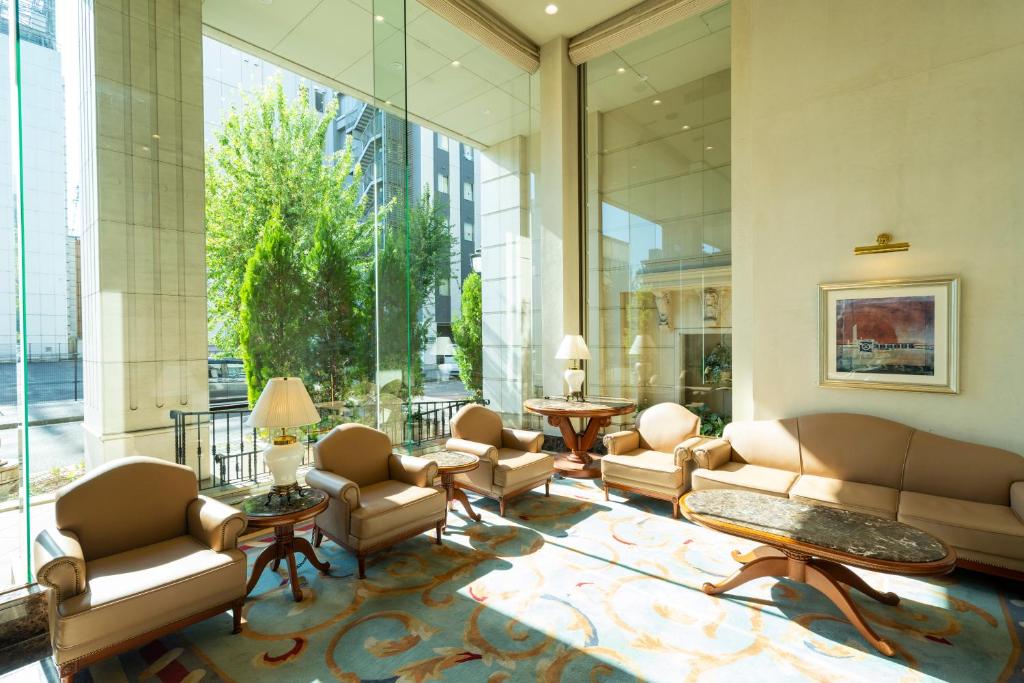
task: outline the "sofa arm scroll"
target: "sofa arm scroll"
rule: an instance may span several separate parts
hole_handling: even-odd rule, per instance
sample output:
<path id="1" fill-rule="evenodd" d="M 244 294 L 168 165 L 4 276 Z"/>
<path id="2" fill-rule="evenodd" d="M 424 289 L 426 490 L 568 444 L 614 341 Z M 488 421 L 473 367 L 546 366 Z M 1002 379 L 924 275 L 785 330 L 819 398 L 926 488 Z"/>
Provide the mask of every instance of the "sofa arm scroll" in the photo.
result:
<path id="1" fill-rule="evenodd" d="M 498 456 L 497 449 L 492 445 L 475 442 L 463 439 L 451 438 L 446 442 L 446 449 L 450 451 L 456 451 L 475 455 L 482 460 L 487 460 L 493 464 L 497 464 Z"/>
<path id="2" fill-rule="evenodd" d="M 603 438 L 603 442 L 609 454 L 615 455 L 622 454 L 638 449 L 640 446 L 640 441 L 639 432 L 632 430 L 627 430 L 606 434 Z"/>
<path id="3" fill-rule="evenodd" d="M 247 520 L 245 514 L 233 507 L 201 494 L 189 504 L 187 510 L 187 526 L 189 534 L 215 551 L 219 552 L 235 548 L 238 538 L 247 526 Z"/>
<path id="4" fill-rule="evenodd" d="M 503 428 L 501 438 L 503 447 L 535 453 L 540 452 L 544 438 L 542 433 L 533 431 L 509 428 Z"/>
<path id="5" fill-rule="evenodd" d="M 424 487 L 430 487 L 438 474 L 437 464 L 433 461 L 423 458 L 393 453 L 389 456 L 388 466 L 390 478 L 413 486 Z"/>
<path id="6" fill-rule="evenodd" d="M 710 469 L 716 469 L 722 466 L 730 460 L 732 450 L 729 442 L 723 439 L 713 439 L 700 444 L 692 449 L 693 460 L 699 468 Z"/>
<path id="7" fill-rule="evenodd" d="M 54 528 L 43 529 L 35 538 L 33 555 L 35 576 L 39 584 L 55 590 L 58 603 L 83 592 L 86 586 L 86 566 L 83 552 L 77 535 L 70 531 Z"/>
<path id="8" fill-rule="evenodd" d="M 1010 488 L 1010 507 L 1020 521 L 1024 523 L 1024 481 L 1012 482 Z"/>
<path id="9" fill-rule="evenodd" d="M 678 467 L 684 467 L 686 463 L 695 459 L 693 451 L 703 443 L 707 441 L 706 437 L 698 436 L 694 436 L 685 440 L 676 446 L 673 451 L 674 461 L 674 465 Z"/>
<path id="10" fill-rule="evenodd" d="M 348 504 L 350 512 L 360 507 L 361 503 L 358 485 L 346 478 L 333 472 L 314 468 L 306 472 L 305 479 L 308 486 L 322 491 L 332 498 Z"/>

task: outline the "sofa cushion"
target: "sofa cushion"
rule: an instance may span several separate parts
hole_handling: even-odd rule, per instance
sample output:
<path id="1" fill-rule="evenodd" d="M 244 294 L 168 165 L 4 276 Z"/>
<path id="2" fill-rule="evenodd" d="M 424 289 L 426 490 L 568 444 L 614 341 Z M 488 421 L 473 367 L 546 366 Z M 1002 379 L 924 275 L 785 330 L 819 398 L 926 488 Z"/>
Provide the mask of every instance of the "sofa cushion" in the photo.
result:
<path id="1" fill-rule="evenodd" d="M 57 608 L 58 618 L 55 622 L 54 642 L 62 652 L 57 661 L 65 661 L 187 617 L 214 606 L 242 598 L 246 588 L 246 557 L 239 549 L 215 552 L 191 536 L 181 536 L 176 538 L 87 562 L 87 591 L 61 603 Z"/>
<path id="2" fill-rule="evenodd" d="M 850 482 L 837 479 L 808 475 L 801 475 L 789 491 L 790 498 L 816 504 L 820 504 L 895 519 L 898 505 L 899 493 L 897 489 L 869 484 Z"/>
<path id="3" fill-rule="evenodd" d="M 802 473 L 817 476 L 899 489 L 908 446 L 914 429 L 900 423 L 872 416 L 848 413 L 823 413 L 798 417 L 802 457 Z"/>
<path id="4" fill-rule="evenodd" d="M 535 481 L 544 479 L 553 474 L 554 457 L 546 453 L 535 453 L 501 447 L 498 451 L 498 463 L 493 475 L 494 484 L 509 489 Z"/>
<path id="5" fill-rule="evenodd" d="M 913 492 L 901 492 L 897 519 L 908 524 L 929 532 L 956 548 L 1020 560 L 1024 560 L 1024 524 L 1016 517 L 1008 506 L 996 505 Z"/>
<path id="6" fill-rule="evenodd" d="M 683 486 L 683 468 L 674 465 L 674 454 L 652 450 L 636 449 L 626 454 L 604 456 L 601 460 L 602 477 L 614 480 L 628 480 L 653 484 L 661 487 L 677 489 Z"/>
<path id="7" fill-rule="evenodd" d="M 352 512 L 350 534 L 358 538 L 368 538 L 382 535 L 416 521 L 421 520 L 425 523 L 444 514 L 445 496 L 438 489 L 413 486 L 396 480 L 388 480 L 360 488 L 361 506 Z"/>
<path id="8" fill-rule="evenodd" d="M 734 422 L 726 426 L 722 436 L 732 447 L 731 459 L 737 462 L 800 473 L 800 444 L 798 438 L 797 421 L 794 417 L 790 419 Z"/>
<path id="9" fill-rule="evenodd" d="M 902 489 L 937 496 L 944 496 L 997 505 L 1010 505 L 1010 483 L 1024 480 L 1024 458 L 1009 451 L 951 439 L 920 431 L 913 435 L 908 453 Z"/>
<path id="10" fill-rule="evenodd" d="M 747 490 L 785 497 L 798 475 L 794 472 L 778 469 L 734 462 L 730 462 L 717 469 L 698 468 L 692 472 L 691 485 L 694 490 L 720 489 L 718 488 Z"/>

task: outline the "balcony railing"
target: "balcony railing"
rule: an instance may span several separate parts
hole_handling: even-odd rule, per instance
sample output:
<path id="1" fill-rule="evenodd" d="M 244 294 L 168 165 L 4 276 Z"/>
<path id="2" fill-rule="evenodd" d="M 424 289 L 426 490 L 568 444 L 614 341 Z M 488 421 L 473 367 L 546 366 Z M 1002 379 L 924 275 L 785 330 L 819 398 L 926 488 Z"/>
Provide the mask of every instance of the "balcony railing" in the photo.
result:
<path id="1" fill-rule="evenodd" d="M 174 423 L 176 463 L 193 467 L 199 475 L 200 488 L 204 490 L 230 486 L 253 485 L 270 477 L 261 454 L 267 443 L 256 430 L 245 425 L 251 410 L 235 408 L 215 411 L 170 411 Z M 444 401 L 422 401 L 402 405 L 400 411 L 382 410 L 380 429 L 386 433 L 396 445 L 403 444 L 414 447 L 450 436 L 450 420 L 461 407 L 474 401 L 465 399 Z M 337 406 L 319 407 L 321 422 L 303 431 L 302 441 L 306 444 L 302 467 L 312 466 L 312 448 L 320 437 L 338 424 L 353 422 L 372 425 L 377 422 L 376 405 L 365 406 Z"/>

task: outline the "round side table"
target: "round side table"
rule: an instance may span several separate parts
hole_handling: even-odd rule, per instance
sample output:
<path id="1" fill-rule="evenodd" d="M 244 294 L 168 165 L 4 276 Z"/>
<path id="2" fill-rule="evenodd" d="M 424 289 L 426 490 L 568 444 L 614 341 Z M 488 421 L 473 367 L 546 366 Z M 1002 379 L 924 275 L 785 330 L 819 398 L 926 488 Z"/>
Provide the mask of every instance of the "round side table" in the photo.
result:
<path id="1" fill-rule="evenodd" d="M 599 456 L 589 452 L 600 429 L 610 424 L 612 417 L 629 414 L 636 410 L 636 402 L 625 399 L 590 398 L 580 401 L 557 398 L 537 398 L 525 400 L 524 407 L 526 411 L 547 417 L 548 423 L 560 430 L 567 447 L 572 452 L 556 455 L 554 467 L 557 473 L 565 477 L 580 478 L 599 478 L 601 474 Z M 573 425 L 571 419 L 578 419 L 586 426 L 578 433 Z"/>
<path id="2" fill-rule="evenodd" d="M 447 503 L 445 522 L 445 529 L 447 525 L 447 512 L 453 509 L 455 499 L 461 503 L 467 515 L 475 521 L 480 521 L 481 517 L 478 513 L 474 512 L 465 493 L 457 486 L 454 480 L 454 475 L 471 471 L 479 467 L 479 458 L 471 454 L 453 451 L 442 450 L 437 452 L 426 454 L 420 457 L 433 461 L 437 464 L 442 483 L 446 493 Z"/>
<path id="3" fill-rule="evenodd" d="M 328 573 L 331 564 L 318 560 L 311 544 L 304 538 L 294 536 L 294 526 L 298 523 L 312 518 L 328 508 L 329 498 L 324 492 L 309 488 L 301 488 L 298 495 L 283 497 L 264 494 L 249 496 L 237 505 L 246 514 L 249 528 L 274 528 L 275 541 L 261 553 L 254 563 L 252 574 L 247 585 L 247 595 L 252 591 L 267 565 L 273 561 L 272 569 L 276 570 L 283 559 L 287 562 L 292 593 L 296 602 L 302 601 L 302 593 L 299 585 L 295 560 L 296 552 L 305 556 L 314 567 L 324 574 Z"/>

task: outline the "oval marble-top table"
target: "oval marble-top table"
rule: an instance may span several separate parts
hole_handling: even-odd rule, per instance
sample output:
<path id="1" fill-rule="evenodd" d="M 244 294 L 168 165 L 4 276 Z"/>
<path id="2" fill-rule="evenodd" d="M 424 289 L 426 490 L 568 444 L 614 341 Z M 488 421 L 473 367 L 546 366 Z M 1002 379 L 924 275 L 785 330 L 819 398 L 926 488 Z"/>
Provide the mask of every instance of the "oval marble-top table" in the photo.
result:
<path id="1" fill-rule="evenodd" d="M 897 594 L 878 592 L 845 565 L 850 565 L 878 572 L 918 576 L 946 574 L 954 568 L 957 556 L 945 543 L 924 531 L 892 519 L 748 491 L 716 490 L 692 491 L 680 500 L 680 507 L 685 517 L 698 524 L 731 535 L 764 543 L 745 555 L 733 550 L 732 557 L 743 565 L 736 573 L 718 584 L 706 583 L 701 588 L 706 594 L 720 594 L 756 578 L 781 577 L 810 585 L 823 593 L 837 606 L 864 638 L 885 655 L 893 656 L 895 651 L 891 643 L 879 637 L 867 623 L 847 593 L 850 587 L 889 606 L 899 604 Z"/>
<path id="2" fill-rule="evenodd" d="M 610 423 L 612 417 L 632 413 L 636 408 L 635 402 L 624 399 L 591 398 L 581 401 L 569 400 L 565 398 L 536 398 L 525 400 L 524 407 L 527 411 L 547 417 L 549 424 L 559 428 L 567 446 L 572 452 L 556 456 L 554 468 L 560 475 L 577 478 L 600 478 L 599 457 L 589 452 L 600 429 Z M 574 418 L 580 419 L 584 429 L 578 433 L 570 422 Z"/>

